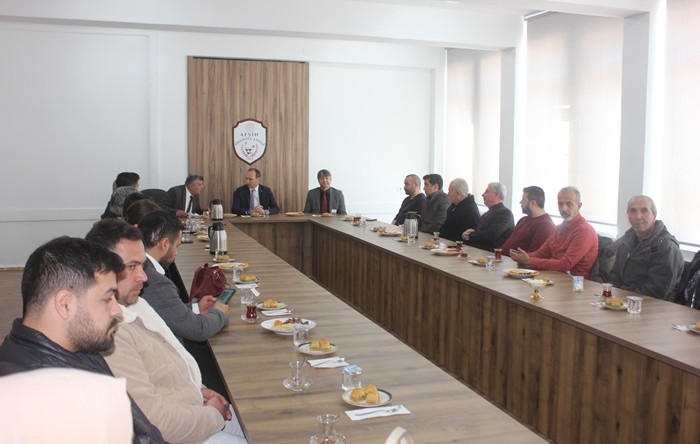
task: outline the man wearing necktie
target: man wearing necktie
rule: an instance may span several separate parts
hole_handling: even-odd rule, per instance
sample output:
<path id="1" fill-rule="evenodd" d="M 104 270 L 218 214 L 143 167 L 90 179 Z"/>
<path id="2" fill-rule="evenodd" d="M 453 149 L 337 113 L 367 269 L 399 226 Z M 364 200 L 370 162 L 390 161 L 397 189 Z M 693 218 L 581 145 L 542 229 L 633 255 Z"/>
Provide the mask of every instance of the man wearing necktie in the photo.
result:
<path id="1" fill-rule="evenodd" d="M 261 172 L 254 168 L 249 168 L 246 172 L 245 178 L 246 184 L 236 189 L 233 194 L 233 203 L 231 212 L 239 215 L 262 216 L 266 214 L 274 214 L 279 213 L 280 209 L 270 188 L 260 183 L 261 179 Z"/>
<path id="2" fill-rule="evenodd" d="M 163 198 L 159 203 L 162 208 L 173 213 L 179 218 L 187 218 L 189 214 L 202 214 L 205 208 L 200 205 L 199 197 L 201 193 L 205 188 L 204 179 L 202 175 L 196 174 L 190 174 L 186 179 L 185 184 L 173 187 L 168 190 Z"/>
<path id="3" fill-rule="evenodd" d="M 304 209 L 305 213 L 323 214 L 332 213 L 332 210 L 336 210 L 337 214 L 344 215 L 346 211 L 343 192 L 335 188 L 331 187 L 332 176 L 329 170 L 323 169 L 318 172 L 317 177 L 320 186 L 308 192 Z"/>

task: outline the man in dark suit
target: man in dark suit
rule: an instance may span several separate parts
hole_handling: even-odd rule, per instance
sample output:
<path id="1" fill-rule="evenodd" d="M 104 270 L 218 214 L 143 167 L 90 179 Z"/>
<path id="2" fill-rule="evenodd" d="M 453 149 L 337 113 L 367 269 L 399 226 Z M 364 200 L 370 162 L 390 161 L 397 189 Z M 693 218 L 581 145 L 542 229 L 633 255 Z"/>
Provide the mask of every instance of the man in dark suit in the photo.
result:
<path id="1" fill-rule="evenodd" d="M 511 211 L 504 205 L 503 201 L 506 195 L 506 186 L 498 182 L 488 183 L 487 188 L 482 195 L 485 204 L 489 210 L 481 216 L 476 227 L 472 229 L 467 229 L 461 236 L 467 244 L 483 250 L 490 251 L 496 248 L 500 248 L 510 235 L 514 226 L 514 219 Z"/>
<path id="2" fill-rule="evenodd" d="M 260 184 L 261 172 L 255 168 L 249 168 L 245 174 L 246 184 L 236 189 L 233 194 L 233 198 L 232 213 L 240 215 L 251 215 L 262 216 L 266 214 L 274 214 L 279 213 L 280 209 L 270 188 Z"/>
<path id="3" fill-rule="evenodd" d="M 462 233 L 471 228 L 475 228 L 479 220 L 480 214 L 473 195 L 469 193 L 469 188 L 465 179 L 460 178 L 452 180 L 448 188 L 448 196 L 452 204 L 448 209 L 446 218 L 440 230 L 440 237 L 454 241 L 458 241 L 462 239 Z"/>
<path id="4" fill-rule="evenodd" d="M 204 179 L 202 175 L 196 174 L 190 174 L 187 178 L 184 185 L 175 186 L 169 189 L 159 204 L 164 209 L 173 213 L 179 218 L 186 218 L 190 214 L 202 214 L 203 210 L 198 197 L 205 188 Z"/>
<path id="5" fill-rule="evenodd" d="M 312 213 L 317 214 L 330 213 L 335 209 L 339 215 L 343 215 L 347 214 L 345 206 L 343 191 L 331 187 L 332 177 L 330 171 L 323 169 L 317 173 L 317 179 L 320 186 L 308 191 L 304 209 L 304 213 Z"/>

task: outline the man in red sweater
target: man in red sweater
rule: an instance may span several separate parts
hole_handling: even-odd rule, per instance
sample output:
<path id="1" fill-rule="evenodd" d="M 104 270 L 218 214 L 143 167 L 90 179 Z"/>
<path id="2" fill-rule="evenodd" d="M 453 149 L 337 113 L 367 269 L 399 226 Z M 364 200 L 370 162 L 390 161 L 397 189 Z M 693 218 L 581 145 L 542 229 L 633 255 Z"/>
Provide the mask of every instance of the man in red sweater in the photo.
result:
<path id="1" fill-rule="evenodd" d="M 541 187 L 535 186 L 531 186 L 523 189 L 523 194 L 520 204 L 522 211 L 526 216 L 519 220 L 510 236 L 501 247 L 504 255 L 509 255 L 511 250 L 521 249 L 528 253 L 536 251 L 542 245 L 555 229 L 555 225 L 550 216 L 544 209 L 545 201 L 545 194 Z"/>
<path id="2" fill-rule="evenodd" d="M 555 230 L 540 248 L 529 254 L 522 249 L 510 250 L 510 256 L 519 263 L 534 269 L 568 272 L 575 276 L 583 276 L 587 279 L 598 254 L 598 239 L 595 230 L 579 213 L 581 206 L 580 192 L 573 186 L 562 188 L 558 194 L 558 206 L 560 214 L 564 220 Z"/>

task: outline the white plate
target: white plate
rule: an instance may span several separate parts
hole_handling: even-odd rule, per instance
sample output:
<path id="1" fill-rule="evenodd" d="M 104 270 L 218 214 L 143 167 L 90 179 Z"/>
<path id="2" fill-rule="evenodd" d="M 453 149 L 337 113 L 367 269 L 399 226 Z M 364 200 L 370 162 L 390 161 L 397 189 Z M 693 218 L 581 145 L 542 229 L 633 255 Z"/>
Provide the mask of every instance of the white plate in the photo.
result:
<path id="1" fill-rule="evenodd" d="M 280 321 L 285 322 L 288 318 L 278 318 L 266 320 L 261 323 L 261 327 L 274 333 L 280 335 L 289 336 L 293 335 L 294 324 L 285 324 L 285 328 L 288 330 L 280 330 L 279 327 L 274 326 L 275 321 Z M 312 329 L 317 325 L 314 321 L 302 318 L 303 321 L 307 321 L 308 329 Z"/>
<path id="2" fill-rule="evenodd" d="M 257 303 L 256 307 L 261 310 L 278 310 L 283 309 L 287 307 L 287 304 L 279 301 L 275 301 L 277 302 L 277 307 L 264 307 L 263 302 Z"/>
<path id="3" fill-rule="evenodd" d="M 247 281 L 245 282 L 235 279 L 232 281 L 236 284 L 256 284 L 261 282 L 257 279 L 253 281 Z"/>
<path id="4" fill-rule="evenodd" d="M 434 255 L 441 256 L 458 256 L 460 252 L 456 250 L 438 249 L 432 249 L 430 250 Z"/>
<path id="5" fill-rule="evenodd" d="M 226 264 L 235 261 L 235 258 L 230 258 L 223 260 L 212 259 L 212 262 L 222 264 Z"/>
<path id="6" fill-rule="evenodd" d="M 397 242 L 407 243 L 408 242 L 408 238 L 404 239 L 403 238 L 399 238 L 394 240 Z"/>
<path id="7" fill-rule="evenodd" d="M 508 276 L 520 279 L 525 278 L 532 277 L 538 275 L 539 271 L 528 269 L 522 269 L 518 268 L 512 269 L 505 269 L 504 271 Z"/>
<path id="8" fill-rule="evenodd" d="M 691 324 L 687 325 L 687 327 L 689 330 L 690 331 L 697 334 L 700 334 L 700 329 L 696 328 L 695 324 Z"/>
<path id="9" fill-rule="evenodd" d="M 220 263 L 212 265 L 223 269 L 231 269 L 237 266 L 242 267 L 240 268 L 244 269 L 248 268 L 249 264 L 245 263 L 237 262 L 223 262 L 225 263 Z"/>
<path id="10" fill-rule="evenodd" d="M 310 347 L 310 343 L 302 343 L 297 348 L 299 352 L 304 354 L 311 355 L 326 355 L 334 353 L 339 349 L 334 343 L 330 343 L 331 349 L 323 351 L 321 350 L 312 350 L 308 347 Z"/>
<path id="11" fill-rule="evenodd" d="M 304 213 L 302 212 L 287 212 L 286 215 L 291 217 L 300 216 L 304 216 Z"/>
<path id="12" fill-rule="evenodd" d="M 623 302 L 623 305 L 619 307 L 611 306 L 605 304 L 601 302 L 597 302 L 593 304 L 597 307 L 615 311 L 626 311 L 627 309 L 627 304 Z"/>
<path id="13" fill-rule="evenodd" d="M 479 266 L 485 267 L 486 265 L 486 263 L 481 263 L 477 260 L 472 259 L 468 259 L 467 263 L 468 262 L 474 265 Z"/>
<path id="14" fill-rule="evenodd" d="M 421 249 L 430 250 L 436 249 L 436 247 L 432 246 L 434 247 L 429 247 L 425 246 L 425 244 L 421 245 L 420 246 Z"/>
<path id="15" fill-rule="evenodd" d="M 380 236 L 385 237 L 398 237 L 402 235 L 402 233 L 398 231 L 380 231 L 379 234 Z"/>
<path id="16" fill-rule="evenodd" d="M 390 393 L 380 389 L 378 389 L 379 397 L 379 402 L 375 404 L 369 404 L 364 401 L 353 401 L 350 397 L 352 390 L 345 391 L 342 395 L 343 401 L 353 406 L 360 407 L 377 407 L 382 406 L 387 404 L 391 401 L 392 397 Z"/>

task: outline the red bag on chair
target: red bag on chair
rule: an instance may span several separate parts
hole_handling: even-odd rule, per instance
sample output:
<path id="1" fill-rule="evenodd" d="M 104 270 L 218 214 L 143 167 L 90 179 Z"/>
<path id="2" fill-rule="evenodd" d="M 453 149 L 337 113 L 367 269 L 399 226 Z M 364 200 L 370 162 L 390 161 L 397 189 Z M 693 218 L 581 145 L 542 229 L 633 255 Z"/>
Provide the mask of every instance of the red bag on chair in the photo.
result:
<path id="1" fill-rule="evenodd" d="M 206 263 L 202 266 L 197 268 L 194 275 L 189 296 L 191 301 L 194 299 L 200 299 L 202 296 L 211 295 L 217 298 L 227 286 L 227 279 L 224 271 L 218 267 L 211 267 Z"/>

